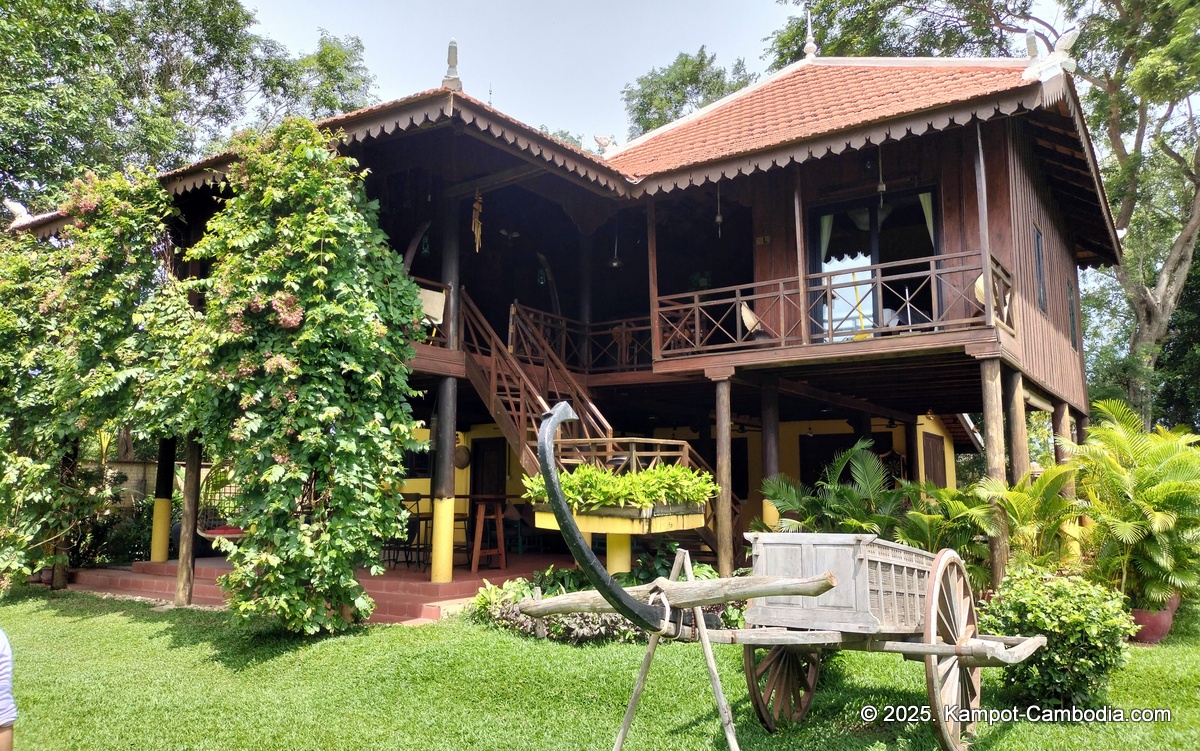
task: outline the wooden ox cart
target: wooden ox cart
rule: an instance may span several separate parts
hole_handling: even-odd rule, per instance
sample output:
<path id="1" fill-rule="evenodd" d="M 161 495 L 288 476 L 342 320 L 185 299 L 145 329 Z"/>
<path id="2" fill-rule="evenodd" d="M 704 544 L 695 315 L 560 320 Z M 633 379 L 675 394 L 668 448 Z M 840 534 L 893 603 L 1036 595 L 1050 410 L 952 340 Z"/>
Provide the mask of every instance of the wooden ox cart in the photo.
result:
<path id="1" fill-rule="evenodd" d="M 688 552 L 679 550 L 670 578 L 626 590 L 616 585 L 594 555 L 574 523 L 558 482 L 552 439 L 559 423 L 575 416 L 567 403 L 559 403 L 546 415 L 539 430 L 538 455 L 550 502 L 569 548 L 596 590 L 519 603 L 521 611 L 534 617 L 571 612 L 619 612 L 652 636 L 614 750 L 620 750 L 632 722 L 659 638 L 695 638 L 701 642 L 729 748 L 738 749 L 732 716 L 720 685 L 710 642 L 744 645 L 744 669 L 751 701 L 764 728 L 773 732 L 780 720 L 803 720 L 815 692 L 821 651 L 839 649 L 889 652 L 925 662 L 930 716 L 944 751 L 961 751 L 980 701 L 979 668 L 1018 663 L 1045 644 L 1045 637 L 1003 637 L 978 634 L 973 596 L 962 561 L 953 550 L 945 549 L 936 554 L 885 541 L 868 534 L 771 533 L 746 535 L 752 546 L 753 576 L 694 583 Z M 740 600 L 749 599 L 745 629 L 708 628 L 700 606 Z"/>
<path id="2" fill-rule="evenodd" d="M 930 719 L 935 723 L 939 742 L 946 751 L 963 749 L 963 733 L 972 731 L 975 723 L 969 717 L 980 705 L 980 668 L 1019 663 L 1046 643 L 1045 636 L 1023 637 L 988 636 L 978 633 L 973 596 L 963 563 L 954 550 L 944 549 L 935 554 L 862 534 L 767 533 L 746 535 L 752 547 L 754 576 L 805 578 L 819 572 L 830 572 L 839 583 L 829 591 L 816 597 L 770 596 L 750 599 L 745 618 L 748 629 L 708 631 L 712 642 L 744 645 L 744 668 L 750 699 L 763 726 L 772 733 L 781 719 L 792 722 L 804 719 L 814 696 L 822 651 L 844 649 L 897 653 L 925 664 Z"/>

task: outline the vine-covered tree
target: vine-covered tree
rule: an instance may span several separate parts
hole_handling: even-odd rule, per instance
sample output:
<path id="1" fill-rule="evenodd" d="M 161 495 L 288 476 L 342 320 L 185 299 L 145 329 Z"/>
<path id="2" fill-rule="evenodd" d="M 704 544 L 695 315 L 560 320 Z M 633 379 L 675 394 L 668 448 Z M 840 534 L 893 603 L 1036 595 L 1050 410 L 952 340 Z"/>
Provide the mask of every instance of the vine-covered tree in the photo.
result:
<path id="1" fill-rule="evenodd" d="M 680 53 L 670 65 L 662 68 L 654 68 L 623 88 L 622 96 L 630 123 L 629 134 L 631 139 L 679 118 L 753 82 L 758 76 L 747 72 L 743 59 L 737 59 L 728 71 L 716 64 L 716 54 L 709 54 L 703 44 L 696 54 Z"/>
<path id="2" fill-rule="evenodd" d="M 1129 230 L 1125 264 L 1109 272 L 1130 304 L 1133 317 L 1125 354 L 1133 363 L 1126 367 L 1128 398 L 1149 421 L 1155 364 L 1191 265 L 1200 227 L 1200 114 L 1193 100 L 1200 91 L 1200 6 L 1192 0 L 1100 0 L 1086 3 L 1070 0 L 1036 3 L 1031 0 L 816 0 L 810 4 L 813 28 L 823 55 L 906 55 L 1025 54 L 1021 35 L 1032 29 L 1045 52 L 1073 25 L 1080 33 L 1073 50 L 1090 127 L 1102 156 L 1105 181 L 1118 230 Z M 805 22 L 797 17 L 772 36 L 768 52 L 776 68 L 800 58 Z M 1141 227 L 1147 242 L 1136 242 Z"/>
<path id="3" fill-rule="evenodd" d="M 212 261 L 212 275 L 201 283 L 206 299 L 204 320 L 187 343 L 186 371 L 206 374 L 188 398 L 189 420 L 210 455 L 229 462 L 247 506 L 239 524 L 248 534 L 228 551 L 235 569 L 222 580 L 239 614 L 276 616 L 294 631 L 338 630 L 369 615 L 374 605 L 355 578 L 359 567 L 379 570 L 382 541 L 403 535 L 406 515 L 396 489 L 403 476 L 403 452 L 415 447 L 408 380 L 413 341 L 423 339 L 417 290 L 377 225 L 377 202 L 367 200 L 356 162 L 337 153 L 336 140 L 307 121 L 292 118 L 262 139 L 243 136 L 234 142 L 238 159 L 227 177 L 233 193 L 187 258 Z"/>

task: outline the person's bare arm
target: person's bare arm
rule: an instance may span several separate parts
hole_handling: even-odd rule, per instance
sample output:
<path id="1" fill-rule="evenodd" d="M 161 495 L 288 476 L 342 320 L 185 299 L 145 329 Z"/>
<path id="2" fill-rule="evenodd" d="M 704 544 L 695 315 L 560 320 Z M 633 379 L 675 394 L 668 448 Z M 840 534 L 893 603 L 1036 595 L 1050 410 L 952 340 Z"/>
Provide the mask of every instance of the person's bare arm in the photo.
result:
<path id="1" fill-rule="evenodd" d="M 0 727 L 0 751 L 12 751 L 13 747 L 13 740 L 14 734 L 12 725 Z"/>

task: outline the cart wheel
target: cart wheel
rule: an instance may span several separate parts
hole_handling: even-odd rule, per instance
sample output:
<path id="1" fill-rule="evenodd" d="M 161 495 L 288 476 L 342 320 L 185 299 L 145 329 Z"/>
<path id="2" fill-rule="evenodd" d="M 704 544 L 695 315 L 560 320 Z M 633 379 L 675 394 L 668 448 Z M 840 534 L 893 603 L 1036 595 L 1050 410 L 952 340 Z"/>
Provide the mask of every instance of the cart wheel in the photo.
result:
<path id="1" fill-rule="evenodd" d="M 750 698 L 761 723 L 768 732 L 774 733 L 779 721 L 798 722 L 807 715 L 814 695 L 820 667 L 819 652 L 804 651 L 797 647 L 744 645 L 744 670 Z"/>
<path id="2" fill-rule="evenodd" d="M 978 634 L 973 596 L 963 563 L 955 551 L 943 548 L 936 556 L 930 575 L 926 604 L 924 639 L 925 644 L 947 644 L 962 645 Z M 926 655 L 925 660 L 928 692 L 939 743 L 944 751 L 960 751 L 965 748 L 962 738 L 964 733 L 973 733 L 976 722 L 961 722 L 945 715 L 947 708 L 963 708 L 978 709 L 980 702 L 980 668 L 963 668 L 958 657 L 953 655 Z"/>

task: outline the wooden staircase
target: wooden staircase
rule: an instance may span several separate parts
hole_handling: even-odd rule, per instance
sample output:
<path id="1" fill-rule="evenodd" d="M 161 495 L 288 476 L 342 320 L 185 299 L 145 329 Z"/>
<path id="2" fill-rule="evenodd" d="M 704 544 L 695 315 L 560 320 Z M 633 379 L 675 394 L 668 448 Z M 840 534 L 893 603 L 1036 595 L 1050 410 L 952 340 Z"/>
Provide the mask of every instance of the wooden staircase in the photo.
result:
<path id="1" fill-rule="evenodd" d="M 580 419 L 560 427 L 560 465 L 571 466 L 583 463 L 604 464 L 637 456 L 655 458 L 645 461 L 628 461 L 635 471 L 661 461 L 671 461 L 715 473 L 687 442 L 615 438 L 611 426 L 574 373 L 561 359 L 534 318 L 519 305 L 510 306 L 508 341 L 503 340 L 464 292 L 461 296 L 462 343 L 466 356 L 466 374 L 510 445 L 515 449 L 527 474 L 539 473 L 536 451 L 537 429 L 551 402 L 568 401 Z M 677 541 L 695 551 L 699 542 L 715 551 L 718 544 L 711 528 L 706 527 L 686 532 Z M 714 528 L 715 503 L 706 506 L 706 521 Z M 733 505 L 735 530 L 741 501 L 735 497 Z M 652 444 L 651 448 L 638 454 L 639 447 Z M 742 546 L 735 540 L 735 551 Z"/>

